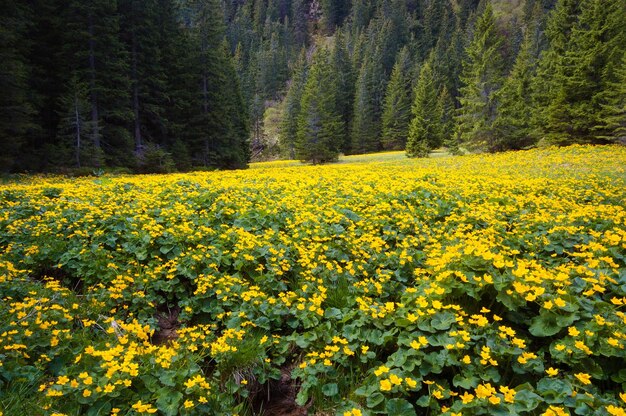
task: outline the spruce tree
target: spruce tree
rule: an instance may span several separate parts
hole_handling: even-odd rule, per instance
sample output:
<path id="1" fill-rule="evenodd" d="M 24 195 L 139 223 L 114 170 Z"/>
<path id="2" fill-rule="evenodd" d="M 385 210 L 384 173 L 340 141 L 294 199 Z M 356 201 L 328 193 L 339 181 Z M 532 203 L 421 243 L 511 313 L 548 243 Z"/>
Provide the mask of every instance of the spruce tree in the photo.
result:
<path id="1" fill-rule="evenodd" d="M 366 56 L 362 65 L 357 79 L 354 104 L 354 115 L 351 128 L 351 154 L 359 154 L 373 152 L 378 150 L 378 145 L 380 126 L 378 122 L 376 105 L 375 100 L 375 92 L 372 83 L 375 61 L 371 60 Z"/>
<path id="2" fill-rule="evenodd" d="M 355 81 L 350 58 L 342 31 L 338 30 L 335 36 L 335 41 L 332 52 L 331 59 L 332 69 L 337 80 L 336 103 L 336 107 L 341 115 L 344 131 L 341 138 L 341 151 L 345 154 L 350 153 L 351 139 L 349 128 L 352 122 L 354 97 L 355 93 Z"/>
<path id="3" fill-rule="evenodd" d="M 336 107 L 336 82 L 330 61 L 329 52 L 324 48 L 315 53 L 303 92 L 296 141 L 296 158 L 304 162 L 309 162 L 316 164 L 334 161 L 338 156 L 341 144 L 341 135 L 344 128 L 340 113 Z"/>
<path id="4" fill-rule="evenodd" d="M 32 9 L 23 2 L 6 2 L 0 20 L 0 92 L 0 145 L 0 172 L 6 172 L 20 167 L 20 152 L 23 151 L 22 147 L 27 141 L 28 134 L 37 128 L 34 120 L 35 112 L 29 85 L 31 74 L 31 68 L 28 61 L 29 49 L 28 44 L 25 39 L 32 17 Z"/>
<path id="5" fill-rule="evenodd" d="M 407 140 L 409 123 L 411 118 L 411 85 L 409 75 L 411 64 L 409 57 L 408 49 L 406 47 L 398 54 L 398 58 L 392 72 L 390 80 L 387 86 L 382 117 L 382 136 L 381 141 L 383 149 L 392 150 L 400 150 L 405 148 Z"/>
<path id="6" fill-rule="evenodd" d="M 82 94 L 81 87 L 85 86 L 89 104 L 89 129 L 84 130 L 89 135 L 85 137 L 84 148 L 88 146 L 85 141 L 90 140 L 94 155 L 103 154 L 110 164 L 131 166 L 133 160 L 132 149 L 128 128 L 131 115 L 129 104 L 130 100 L 129 56 L 121 38 L 121 30 L 122 10 L 118 9 L 116 2 L 105 0 L 86 2 L 75 0 L 70 2 L 63 16 L 66 26 L 63 53 L 67 73 L 76 78 L 67 80 L 65 85 L 71 89 L 65 91 L 63 99 L 66 104 Z M 101 157 L 94 156 L 86 165 L 99 166 L 104 162 Z M 70 110 L 66 107 L 59 109 L 59 115 Z"/>
<path id="7" fill-rule="evenodd" d="M 497 149 L 498 132 L 495 127 L 495 121 L 497 113 L 497 93 L 503 82 L 504 65 L 500 50 L 503 40 L 497 30 L 491 5 L 487 4 L 483 13 L 476 22 L 472 41 L 468 46 L 461 76 L 463 86 L 460 90 L 459 102 L 461 106 L 457 118 L 457 123 L 459 138 L 464 146 L 472 150 L 491 151 Z"/>
<path id="8" fill-rule="evenodd" d="M 220 3 L 215 0 L 194 3 L 194 19 L 191 24 L 192 38 L 194 50 L 194 67 L 198 86 L 196 89 L 197 113 L 190 121 L 189 126 L 194 132 L 189 144 L 189 149 L 194 158 L 194 164 L 222 168 L 241 168 L 246 166 L 249 158 L 247 147 L 248 133 L 247 115 L 244 108 L 234 65 L 232 59 L 223 42 L 224 36 L 224 25 Z"/>
<path id="9" fill-rule="evenodd" d="M 548 43 L 548 48 L 542 52 L 537 69 L 537 73 L 533 80 L 532 90 L 533 94 L 533 125 L 536 135 L 541 138 L 547 135 L 548 114 L 546 110 L 549 104 L 556 101 L 560 88 L 558 76 L 562 69 L 563 61 L 568 45 L 573 27 L 577 21 L 580 10 L 581 0 L 559 0 L 555 8 L 551 12 L 546 23 L 545 37 Z"/>
<path id="10" fill-rule="evenodd" d="M 452 142 L 455 129 L 455 118 L 454 120 L 455 112 L 454 101 L 445 84 L 441 89 L 437 101 L 437 112 L 441 123 L 440 136 L 440 145 L 444 146 L 449 148 L 453 146 Z"/>
<path id="11" fill-rule="evenodd" d="M 531 109 L 533 104 L 531 87 L 533 78 L 535 74 L 536 61 L 533 52 L 536 47 L 534 33 L 531 27 L 526 34 L 522 45 L 511 72 L 505 81 L 499 94 L 498 114 L 495 123 L 495 129 L 499 134 L 492 143 L 491 150 L 500 151 L 514 149 L 521 149 L 534 143 L 535 139 L 533 130 Z"/>
<path id="12" fill-rule="evenodd" d="M 615 78 L 614 70 L 618 67 L 626 39 L 624 35 L 624 3 L 620 0 L 587 0 L 582 3 L 579 19 L 573 27 L 567 47 L 559 62 L 555 76 L 556 92 L 554 99 L 546 107 L 547 119 L 544 129 L 546 142 L 554 144 L 589 143 L 604 143 L 610 132 L 600 130 L 603 110 L 602 103 L 605 90 Z"/>
<path id="13" fill-rule="evenodd" d="M 91 139 L 94 126 L 90 117 L 91 109 L 88 85 L 80 81 L 77 75 L 73 75 L 67 85 L 67 92 L 61 97 L 59 105 L 60 111 L 60 121 L 57 133 L 58 143 L 58 159 L 55 164 L 59 166 L 90 167 L 102 166 L 104 161 L 102 149 L 97 147 Z"/>
<path id="14" fill-rule="evenodd" d="M 621 62 L 614 71 L 614 80 L 608 82 L 603 94 L 601 95 L 602 103 L 602 108 L 598 118 L 598 125 L 593 129 L 599 132 L 598 137 L 605 140 L 626 145 L 626 53 L 624 51 Z"/>
<path id="15" fill-rule="evenodd" d="M 294 69 L 294 74 L 286 96 L 283 102 L 283 117 L 280 128 L 280 145 L 282 150 L 287 157 L 294 160 L 296 156 L 295 149 L 296 138 L 298 127 L 298 121 L 300 114 L 300 106 L 304 87 L 306 82 L 307 70 L 306 52 L 303 48 Z"/>
<path id="16" fill-rule="evenodd" d="M 436 81 L 432 66 L 433 54 L 431 54 L 429 58 L 424 64 L 420 72 L 419 78 L 414 93 L 414 100 L 411 110 L 412 118 L 409 128 L 406 149 L 407 156 L 412 157 L 426 157 L 431 150 L 442 145 L 442 119 L 441 108 L 438 104 L 438 95 L 436 87 Z"/>

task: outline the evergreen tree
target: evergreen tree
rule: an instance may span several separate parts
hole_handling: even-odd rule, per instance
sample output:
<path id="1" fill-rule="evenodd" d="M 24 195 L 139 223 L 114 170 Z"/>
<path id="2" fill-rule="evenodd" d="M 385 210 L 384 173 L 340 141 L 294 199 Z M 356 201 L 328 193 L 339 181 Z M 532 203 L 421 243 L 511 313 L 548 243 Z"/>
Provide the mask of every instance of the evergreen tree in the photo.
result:
<path id="1" fill-rule="evenodd" d="M 22 145 L 26 143 L 28 134 L 37 128 L 34 119 L 35 111 L 29 91 L 29 81 L 31 74 L 31 70 L 28 60 L 29 48 L 25 39 L 32 16 L 32 9 L 22 2 L 6 2 L 0 20 L 0 91 L 3 91 L 0 95 L 0 172 L 7 172 L 19 167 L 19 161 L 20 152 L 23 151 Z"/>
<path id="2" fill-rule="evenodd" d="M 550 14 L 546 26 L 545 34 L 549 47 L 541 54 L 541 58 L 538 63 L 537 74 L 533 80 L 533 124 L 538 138 L 546 135 L 545 127 L 548 122 L 548 114 L 546 109 L 550 103 L 556 101 L 560 86 L 557 76 L 562 66 L 562 60 L 566 52 L 573 27 L 577 20 L 580 9 L 581 0 L 559 0 L 555 8 Z"/>
<path id="3" fill-rule="evenodd" d="M 535 48 L 534 32 L 531 28 L 527 33 L 511 72 L 505 81 L 499 93 L 499 100 L 498 113 L 495 123 L 495 129 L 498 133 L 491 146 L 492 150 L 500 151 L 514 149 L 521 149 L 531 144 L 535 141 L 533 133 L 532 116 L 530 109 L 533 104 L 531 86 L 535 72 L 536 60 L 532 53 Z"/>
<path id="4" fill-rule="evenodd" d="M 605 140 L 626 145 L 626 51 L 622 56 L 621 64 L 614 70 L 614 80 L 608 82 L 601 97 L 603 103 L 601 111 L 598 118 L 598 124 L 594 130 L 601 132 L 598 137 Z"/>
<path id="5" fill-rule="evenodd" d="M 544 128 L 546 142 L 556 144 L 563 144 L 597 142 L 605 142 L 610 133 L 601 129 L 603 108 L 602 103 L 605 90 L 615 78 L 614 69 L 618 67 L 626 39 L 624 35 L 624 3 L 620 0 L 601 1 L 597 0 L 586 0 L 581 6 L 580 17 L 572 29 L 571 36 L 564 54 L 559 61 L 555 74 L 556 92 L 554 99 L 546 107 L 547 121 Z"/>
<path id="6" fill-rule="evenodd" d="M 337 78 L 336 107 L 341 115 L 344 130 L 341 139 L 341 151 L 346 154 L 350 152 L 351 142 L 351 136 L 348 128 L 352 122 L 354 97 L 355 93 L 354 89 L 355 83 L 350 57 L 344 41 L 344 37 L 341 31 L 337 31 L 334 45 L 331 57 L 332 70 Z"/>
<path id="7" fill-rule="evenodd" d="M 351 154 L 359 154 L 377 151 L 378 149 L 380 125 L 378 122 L 374 88 L 372 84 L 375 61 L 370 60 L 366 57 L 360 69 L 356 84 L 354 107 L 354 115 L 351 130 Z"/>
<path id="8" fill-rule="evenodd" d="M 438 95 L 436 87 L 436 81 L 432 66 L 433 54 L 431 54 L 429 58 L 422 67 L 414 93 L 414 101 L 411 109 L 412 119 L 409 128 L 406 150 L 407 156 L 412 157 L 426 157 L 431 150 L 438 147 L 442 144 L 442 111 L 438 103 Z"/>
<path id="9" fill-rule="evenodd" d="M 59 141 L 58 152 L 55 152 L 57 159 L 54 164 L 61 166 L 74 166 L 78 168 L 88 166 L 94 167 L 103 165 L 103 153 L 101 148 L 96 147 L 96 143 L 91 139 L 94 127 L 90 118 L 91 108 L 87 84 L 82 83 L 75 74 L 68 83 L 66 93 L 62 96 L 59 106 L 62 110 L 57 135 Z"/>
<path id="10" fill-rule="evenodd" d="M 129 68 L 128 55 L 120 37 L 120 12 L 115 1 L 105 0 L 86 2 L 76 0 L 70 2 L 63 17 L 66 22 L 66 28 L 63 53 L 66 71 L 77 79 L 66 81 L 65 85 L 70 88 L 59 103 L 65 102 L 65 107 L 58 110 L 60 115 L 68 111 L 67 104 L 82 94 L 80 89 L 85 86 L 89 104 L 89 129 L 84 130 L 88 133 L 83 147 L 87 148 L 87 140 L 91 141 L 94 155 L 104 154 L 111 164 L 130 164 L 133 158 L 128 129 L 131 114 L 129 106 Z M 93 166 L 101 166 L 104 162 L 101 157 L 95 156 L 88 161 Z"/>
<path id="11" fill-rule="evenodd" d="M 455 127 L 455 122 L 454 118 L 455 112 L 454 102 L 446 86 L 444 84 L 439 94 L 437 102 L 437 111 L 439 119 L 441 123 L 440 136 L 440 144 L 449 148 L 453 146 L 453 139 Z"/>
<path id="12" fill-rule="evenodd" d="M 398 59 L 392 71 L 391 77 L 387 86 L 382 117 L 382 136 L 381 140 L 383 148 L 397 150 L 404 149 L 406 145 L 408 133 L 408 128 L 411 117 L 411 85 L 409 75 L 411 65 L 408 50 L 405 46 L 398 55 Z"/>
<path id="13" fill-rule="evenodd" d="M 495 128 L 495 121 L 497 113 L 497 93 L 503 83 L 503 62 L 500 49 L 504 40 L 497 31 L 491 5 L 487 4 L 483 13 L 477 20 L 472 41 L 468 46 L 466 50 L 467 57 L 463 64 L 461 79 L 463 86 L 460 91 L 459 99 L 461 106 L 457 118 L 458 134 L 463 145 L 470 149 L 492 151 L 497 149 L 498 132 Z"/>
<path id="14" fill-rule="evenodd" d="M 280 128 L 280 144 L 283 152 L 291 159 L 295 159 L 296 155 L 295 150 L 296 137 L 298 129 L 298 122 L 300 115 L 300 106 L 302 97 L 302 93 L 306 82 L 307 72 L 306 52 L 303 48 L 294 71 L 294 75 L 283 103 L 283 117 Z"/>
<path id="15" fill-rule="evenodd" d="M 344 126 L 339 112 L 336 108 L 336 80 L 332 71 L 328 50 L 322 49 L 315 54 L 302 96 L 296 143 L 296 156 L 299 160 L 315 164 L 333 161 L 337 159 L 341 144 L 340 139 Z"/>

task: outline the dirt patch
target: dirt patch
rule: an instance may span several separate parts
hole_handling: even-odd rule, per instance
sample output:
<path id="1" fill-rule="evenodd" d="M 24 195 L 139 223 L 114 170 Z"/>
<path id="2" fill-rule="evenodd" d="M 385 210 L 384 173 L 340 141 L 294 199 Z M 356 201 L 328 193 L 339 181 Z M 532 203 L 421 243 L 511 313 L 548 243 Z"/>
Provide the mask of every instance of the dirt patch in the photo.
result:
<path id="1" fill-rule="evenodd" d="M 178 338 L 177 330 L 180 326 L 178 319 L 180 311 L 180 308 L 176 307 L 171 309 L 169 307 L 157 312 L 156 316 L 158 328 L 152 338 L 152 342 L 156 345 L 165 344 Z"/>
<path id="2" fill-rule="evenodd" d="M 308 410 L 312 403 L 311 401 L 304 406 L 301 406 L 296 403 L 296 398 L 299 388 L 297 381 L 291 378 L 291 372 L 293 367 L 284 367 L 281 372 L 281 376 L 279 380 L 272 380 L 255 390 L 255 394 L 251 396 L 251 402 L 255 415 L 264 416 L 305 416 L 309 414 Z"/>

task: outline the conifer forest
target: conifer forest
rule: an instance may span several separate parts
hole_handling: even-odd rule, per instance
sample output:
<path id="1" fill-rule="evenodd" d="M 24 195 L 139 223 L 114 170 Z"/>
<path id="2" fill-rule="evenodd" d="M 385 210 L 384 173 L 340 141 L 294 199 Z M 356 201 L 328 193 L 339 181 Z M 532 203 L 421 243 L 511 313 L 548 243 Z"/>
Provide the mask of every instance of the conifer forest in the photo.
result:
<path id="1" fill-rule="evenodd" d="M 4 3 L 0 31 L 0 165 L 3 172 L 87 170 L 111 168 L 141 172 L 163 172 L 246 167 L 249 161 L 289 158 L 318 163 L 336 160 L 339 154 L 359 154 L 387 150 L 406 150 L 407 156 L 427 156 L 432 149 L 444 147 L 453 152 L 494 152 L 546 145 L 625 142 L 626 121 L 626 8 L 624 0 L 222 0 L 96 0 L 86 1 L 32 0 Z"/>

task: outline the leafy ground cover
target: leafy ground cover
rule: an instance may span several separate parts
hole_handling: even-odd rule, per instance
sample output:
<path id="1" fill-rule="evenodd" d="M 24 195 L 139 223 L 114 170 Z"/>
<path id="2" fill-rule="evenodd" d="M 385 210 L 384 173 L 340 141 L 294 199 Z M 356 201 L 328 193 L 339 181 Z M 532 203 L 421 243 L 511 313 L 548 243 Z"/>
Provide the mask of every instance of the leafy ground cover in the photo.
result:
<path id="1" fill-rule="evenodd" d="M 410 160 L 390 154 L 378 161 L 361 159 L 328 166 L 295 166 L 282 162 L 256 165 L 248 171 L 81 179 L 39 178 L 0 186 L 0 405 L 5 415 L 240 414 L 280 414 L 278 392 L 294 400 L 292 413 L 364 415 L 464 414 L 623 415 L 626 397 L 626 148 L 613 146 L 548 149 L 502 154 Z"/>

